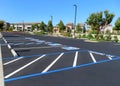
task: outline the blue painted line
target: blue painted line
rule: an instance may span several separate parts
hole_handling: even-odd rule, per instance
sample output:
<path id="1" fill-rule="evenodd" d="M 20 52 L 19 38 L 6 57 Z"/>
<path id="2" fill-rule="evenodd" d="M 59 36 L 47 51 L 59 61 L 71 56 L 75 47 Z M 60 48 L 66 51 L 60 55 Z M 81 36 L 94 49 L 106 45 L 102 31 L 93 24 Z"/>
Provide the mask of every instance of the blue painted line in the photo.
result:
<path id="1" fill-rule="evenodd" d="M 97 64 L 108 62 L 115 60 L 120 60 L 120 57 L 115 57 L 117 58 L 113 58 L 112 60 L 105 60 L 99 61 L 95 63 L 91 62 L 93 63 L 90 63 L 79 65 L 75 67 L 69 67 L 56 70 L 49 71 L 45 73 L 39 73 L 33 74 L 22 76 L 17 77 L 13 78 L 5 79 L 4 82 L 10 82 L 18 80 L 25 79 L 33 77 L 35 77 L 44 75 L 58 72 L 65 71 L 77 68 L 85 67 Z"/>
<path id="2" fill-rule="evenodd" d="M 82 52 L 88 52 L 88 50 L 76 50 L 74 51 L 63 52 L 59 52 L 46 54 L 46 56 L 55 55 L 63 53 L 67 54 L 77 52 L 75 51 Z M 40 56 L 44 54 L 35 54 L 37 55 L 24 56 L 19 56 L 25 58 L 30 58 Z M 2 60 L 10 60 L 15 59 L 20 57 L 5 57 L 7 58 L 3 57 Z"/>

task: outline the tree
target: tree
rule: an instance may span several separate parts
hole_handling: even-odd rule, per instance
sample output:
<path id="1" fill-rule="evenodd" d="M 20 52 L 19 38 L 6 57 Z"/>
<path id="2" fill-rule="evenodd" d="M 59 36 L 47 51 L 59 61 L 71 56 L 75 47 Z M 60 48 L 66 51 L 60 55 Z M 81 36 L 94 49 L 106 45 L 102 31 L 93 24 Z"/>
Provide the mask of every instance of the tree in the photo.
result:
<path id="1" fill-rule="evenodd" d="M 113 13 L 109 13 L 109 12 L 110 11 L 106 10 L 103 12 L 92 13 L 88 18 L 86 22 L 87 24 L 91 26 L 93 30 L 98 30 L 99 27 L 103 25 L 107 25 L 111 23 L 115 15 Z"/>
<path id="2" fill-rule="evenodd" d="M 32 31 L 36 29 L 38 30 L 38 24 L 36 23 L 34 24 L 32 24 Z"/>
<path id="3" fill-rule="evenodd" d="M 10 29 L 10 23 L 6 23 L 5 28 L 5 30 L 9 31 L 13 31 L 13 29 Z"/>
<path id="4" fill-rule="evenodd" d="M 60 30 L 61 31 L 65 30 L 65 26 L 62 20 L 61 19 L 58 25 L 58 27 Z"/>
<path id="5" fill-rule="evenodd" d="M 81 28 L 80 24 L 77 24 L 76 29 L 77 32 L 82 32 L 82 28 Z"/>
<path id="6" fill-rule="evenodd" d="M 52 32 L 53 28 L 53 25 L 51 19 L 49 22 L 48 20 L 47 30 L 48 32 Z"/>
<path id="7" fill-rule="evenodd" d="M 4 21 L 2 20 L 0 20 L 0 31 L 3 31 L 4 27 Z"/>
<path id="8" fill-rule="evenodd" d="M 96 13 L 92 13 L 88 18 L 86 22 L 87 24 L 91 26 L 92 30 L 97 30 L 99 27 L 102 21 L 102 12 L 98 12 Z"/>
<path id="9" fill-rule="evenodd" d="M 120 30 L 120 17 L 116 20 L 114 30 Z"/>
<path id="10" fill-rule="evenodd" d="M 42 21 L 40 24 L 39 29 L 45 31 L 45 26 L 46 26 L 44 22 Z"/>
<path id="11" fill-rule="evenodd" d="M 105 24 L 107 25 L 111 23 L 115 15 L 111 13 L 110 14 L 108 10 L 106 10 L 104 11 L 105 19 Z"/>

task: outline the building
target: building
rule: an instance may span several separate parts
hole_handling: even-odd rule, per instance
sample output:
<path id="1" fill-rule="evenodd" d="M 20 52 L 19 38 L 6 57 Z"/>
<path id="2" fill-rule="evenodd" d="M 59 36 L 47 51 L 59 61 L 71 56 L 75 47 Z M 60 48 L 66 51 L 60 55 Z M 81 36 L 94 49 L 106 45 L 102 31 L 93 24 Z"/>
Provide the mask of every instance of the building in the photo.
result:
<path id="1" fill-rule="evenodd" d="M 66 26 L 67 30 L 69 28 L 71 30 L 74 28 L 73 25 L 74 27 L 73 23 L 67 23 Z"/>
<path id="2" fill-rule="evenodd" d="M 21 22 L 23 23 L 10 23 L 10 26 L 13 27 L 14 27 L 14 31 L 31 31 L 33 23 L 34 24 L 41 24 L 37 22 L 31 23 L 27 23 Z"/>
<path id="3" fill-rule="evenodd" d="M 113 26 L 110 24 L 109 24 L 105 26 L 106 27 L 100 30 L 105 33 L 108 31 L 111 33 L 113 32 Z"/>

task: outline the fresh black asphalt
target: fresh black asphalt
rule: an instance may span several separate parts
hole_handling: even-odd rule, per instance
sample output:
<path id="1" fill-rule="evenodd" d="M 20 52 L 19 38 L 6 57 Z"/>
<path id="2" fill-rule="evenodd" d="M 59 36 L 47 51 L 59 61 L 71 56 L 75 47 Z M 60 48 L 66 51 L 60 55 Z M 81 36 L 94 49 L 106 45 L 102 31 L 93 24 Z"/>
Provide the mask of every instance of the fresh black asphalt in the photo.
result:
<path id="1" fill-rule="evenodd" d="M 2 32 L 3 36 L 8 42 L 18 55 L 19 57 L 16 57 L 16 58 L 12 55 L 10 50 L 5 42 L 1 39 L 0 40 L 2 46 L 3 64 L 5 63 L 13 60 L 20 57 L 23 57 L 22 59 L 6 65 L 3 65 L 4 68 L 4 76 L 8 75 L 14 71 L 17 70 L 27 64 L 41 56 L 41 55 L 46 54 L 46 56 L 23 69 L 14 74 L 5 80 L 5 86 L 120 86 L 119 78 L 120 72 L 120 48 L 119 43 L 109 42 L 97 42 L 99 43 L 93 42 L 85 42 L 85 40 L 81 39 L 75 39 L 58 37 L 44 36 L 40 36 L 27 34 L 16 32 Z M 114 57 L 110 57 L 115 60 L 110 60 L 106 55 L 102 55 L 95 53 L 91 54 L 95 57 L 95 60 L 99 63 L 94 63 L 90 55 L 89 50 L 92 51 L 100 52 L 106 54 L 114 55 Z M 52 65 L 48 71 L 48 74 L 41 74 L 42 71 L 48 67 L 62 52 L 64 52 L 63 56 L 60 57 L 57 62 L 55 62 L 53 66 Z M 80 48 L 77 50 L 66 50 L 61 47 L 68 46 Z M 72 67 L 74 61 L 75 55 L 78 50 L 78 57 L 76 67 Z M 48 42 L 57 43 L 62 44 L 59 46 L 51 46 L 46 43 Z M 31 76 L 27 78 L 19 78 L 22 76 Z M 28 39 L 30 38 L 34 38 L 32 40 Z M 49 71 L 53 71 L 50 74 Z M 8 81 L 10 80 L 9 79 L 15 79 L 13 80 Z M 46 42 L 42 42 L 42 40 L 44 41 Z M 115 58 L 119 58 L 118 59 L 114 59 Z M 79 66 L 82 65 L 84 66 Z M 39 75 L 34 75 L 37 74 Z"/>

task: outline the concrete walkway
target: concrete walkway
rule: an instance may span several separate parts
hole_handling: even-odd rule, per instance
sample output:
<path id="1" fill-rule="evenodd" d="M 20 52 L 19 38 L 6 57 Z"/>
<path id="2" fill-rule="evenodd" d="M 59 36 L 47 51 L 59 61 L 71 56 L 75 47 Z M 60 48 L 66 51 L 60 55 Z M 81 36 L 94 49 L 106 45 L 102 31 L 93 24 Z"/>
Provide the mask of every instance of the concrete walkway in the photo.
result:
<path id="1" fill-rule="evenodd" d="M 0 86 L 5 86 L 4 83 L 4 82 L 3 69 L 2 59 L 2 55 L 1 51 L 2 53 L 1 48 L 1 43 L 0 45 Z M 0 40 L 2 38 L 2 34 L 0 32 Z"/>

